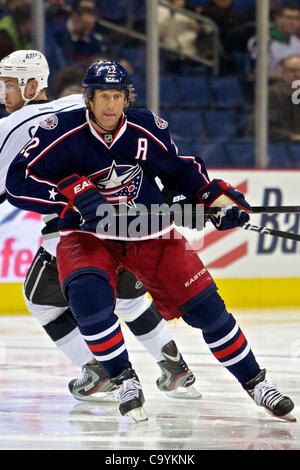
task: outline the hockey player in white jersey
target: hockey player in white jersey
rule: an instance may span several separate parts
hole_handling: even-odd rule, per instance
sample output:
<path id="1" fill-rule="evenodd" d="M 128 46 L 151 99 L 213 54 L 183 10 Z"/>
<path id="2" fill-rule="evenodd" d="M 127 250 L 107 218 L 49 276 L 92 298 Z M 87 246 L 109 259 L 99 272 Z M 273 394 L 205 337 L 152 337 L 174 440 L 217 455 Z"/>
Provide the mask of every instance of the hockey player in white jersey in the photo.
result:
<path id="1" fill-rule="evenodd" d="M 58 242 L 57 214 L 44 217 L 43 242 L 35 257 L 26 277 L 24 285 L 24 296 L 28 309 L 39 321 L 48 335 L 74 365 L 82 367 L 82 376 L 69 382 L 70 392 L 78 399 L 96 399 L 95 392 L 111 392 L 115 386 L 110 382 L 104 369 L 94 357 L 80 334 L 76 321 L 61 291 L 56 264 L 56 246 Z M 4 87 L 4 102 L 9 116 L 0 120 L 0 199 L 5 200 L 5 181 L 8 168 L 14 157 L 32 137 L 41 120 L 54 113 L 84 107 L 84 102 L 81 94 L 69 96 L 48 102 L 46 93 L 49 71 L 46 59 L 39 51 L 21 50 L 9 55 L 0 62 L 0 79 Z M 157 381 L 157 388 L 175 397 L 198 398 L 202 397 L 193 386 L 195 378 L 180 354 L 167 326 L 166 321 L 161 317 L 143 286 L 130 271 L 121 270 L 117 290 L 116 312 L 125 322 L 136 337 L 156 360 L 162 372 L 161 376 Z"/>

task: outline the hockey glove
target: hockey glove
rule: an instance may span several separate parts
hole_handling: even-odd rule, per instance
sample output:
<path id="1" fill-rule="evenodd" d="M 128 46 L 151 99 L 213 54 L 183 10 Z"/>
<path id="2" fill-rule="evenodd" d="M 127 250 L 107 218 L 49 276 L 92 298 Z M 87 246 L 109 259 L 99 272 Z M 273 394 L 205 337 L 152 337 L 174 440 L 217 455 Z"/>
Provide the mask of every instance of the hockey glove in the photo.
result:
<path id="1" fill-rule="evenodd" d="M 245 199 L 243 194 L 224 181 L 215 179 L 208 184 L 198 190 L 198 195 L 199 199 L 207 208 L 220 207 L 221 209 L 215 214 L 209 216 L 212 222 L 218 230 L 225 230 L 244 225 L 250 219 L 248 212 L 251 212 L 251 207 Z"/>
<path id="2" fill-rule="evenodd" d="M 105 197 L 100 194 L 95 185 L 88 180 L 85 176 L 80 177 L 76 173 L 62 180 L 58 184 L 58 191 L 68 199 L 68 209 L 73 209 L 79 213 L 81 217 L 80 229 L 96 232 L 97 225 L 101 219 L 96 213 L 99 205 L 108 203 Z M 71 220 L 70 211 L 65 209 L 61 215 L 61 218 L 65 218 Z"/>

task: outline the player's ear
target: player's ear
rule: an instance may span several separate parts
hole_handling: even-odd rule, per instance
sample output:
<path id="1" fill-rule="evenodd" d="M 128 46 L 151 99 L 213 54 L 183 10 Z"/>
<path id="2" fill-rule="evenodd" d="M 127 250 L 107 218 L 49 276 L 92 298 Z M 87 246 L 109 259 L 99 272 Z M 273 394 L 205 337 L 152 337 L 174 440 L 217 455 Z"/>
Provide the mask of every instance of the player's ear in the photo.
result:
<path id="1" fill-rule="evenodd" d="M 24 95 L 26 99 L 32 99 L 35 97 L 38 86 L 38 81 L 35 79 L 33 78 L 28 80 L 24 91 Z"/>

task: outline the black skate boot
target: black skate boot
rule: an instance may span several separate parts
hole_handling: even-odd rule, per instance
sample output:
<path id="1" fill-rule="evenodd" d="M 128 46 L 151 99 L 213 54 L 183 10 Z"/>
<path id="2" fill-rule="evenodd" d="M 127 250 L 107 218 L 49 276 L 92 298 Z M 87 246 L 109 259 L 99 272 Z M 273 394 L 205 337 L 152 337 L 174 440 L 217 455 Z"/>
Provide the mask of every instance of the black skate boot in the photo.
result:
<path id="1" fill-rule="evenodd" d="M 119 409 L 121 414 L 124 416 L 128 416 L 132 417 L 135 422 L 147 421 L 148 419 L 147 415 L 143 407 L 145 401 L 141 385 L 137 376 L 133 369 L 126 369 L 118 376 L 111 379 L 111 382 L 115 384 L 118 388 L 116 399 L 120 401 Z"/>
<path id="2" fill-rule="evenodd" d="M 77 379 L 73 379 L 69 384 L 69 389 L 71 393 L 75 398 L 79 400 L 90 401 L 103 401 L 103 399 L 114 399 L 114 395 L 109 392 L 113 392 L 117 388 L 115 384 L 111 383 L 110 379 L 107 374 L 103 367 L 99 364 L 87 364 L 82 367 L 82 376 Z M 93 396 L 97 392 L 101 392 L 101 395 Z"/>
<path id="3" fill-rule="evenodd" d="M 290 398 L 281 394 L 276 388 L 273 384 L 269 383 L 265 380 L 266 369 L 262 369 L 256 377 L 246 383 L 248 393 L 258 406 L 264 407 L 271 415 L 285 420 L 292 421 L 296 421 L 296 419 L 290 412 L 294 409 L 294 404 Z"/>
<path id="4" fill-rule="evenodd" d="M 162 371 L 162 376 L 156 380 L 156 384 L 159 390 L 166 392 L 168 396 L 172 396 L 174 398 L 190 398 L 197 399 L 202 398 L 201 394 L 191 385 L 195 382 L 195 377 L 188 367 L 182 356 L 179 352 L 175 342 L 172 340 L 162 348 L 162 353 L 165 359 L 157 363 Z"/>

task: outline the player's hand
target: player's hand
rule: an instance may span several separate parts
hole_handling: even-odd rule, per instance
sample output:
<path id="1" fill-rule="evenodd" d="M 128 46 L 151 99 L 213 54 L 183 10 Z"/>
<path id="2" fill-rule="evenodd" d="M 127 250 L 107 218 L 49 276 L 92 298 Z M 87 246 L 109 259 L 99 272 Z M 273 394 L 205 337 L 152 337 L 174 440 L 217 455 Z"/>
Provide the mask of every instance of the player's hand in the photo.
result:
<path id="1" fill-rule="evenodd" d="M 221 208 L 216 214 L 210 215 L 210 219 L 218 230 L 225 230 L 244 225 L 250 219 L 248 212 L 251 212 L 251 207 L 245 199 L 243 194 L 228 184 L 221 180 L 214 179 L 207 185 L 198 191 L 198 196 L 201 202 L 208 208 L 218 207 Z"/>
<path id="2" fill-rule="evenodd" d="M 76 173 L 58 182 L 58 191 L 68 199 L 68 209 L 79 212 L 81 219 L 80 226 L 81 230 L 96 231 L 97 225 L 101 219 L 101 217 L 97 216 L 97 210 L 100 205 L 104 204 L 108 204 L 106 198 L 101 195 L 94 184 L 89 181 L 86 177 L 79 177 Z M 71 212 L 64 210 L 61 216 L 61 218 L 67 217 L 67 211 L 69 217 Z"/>

